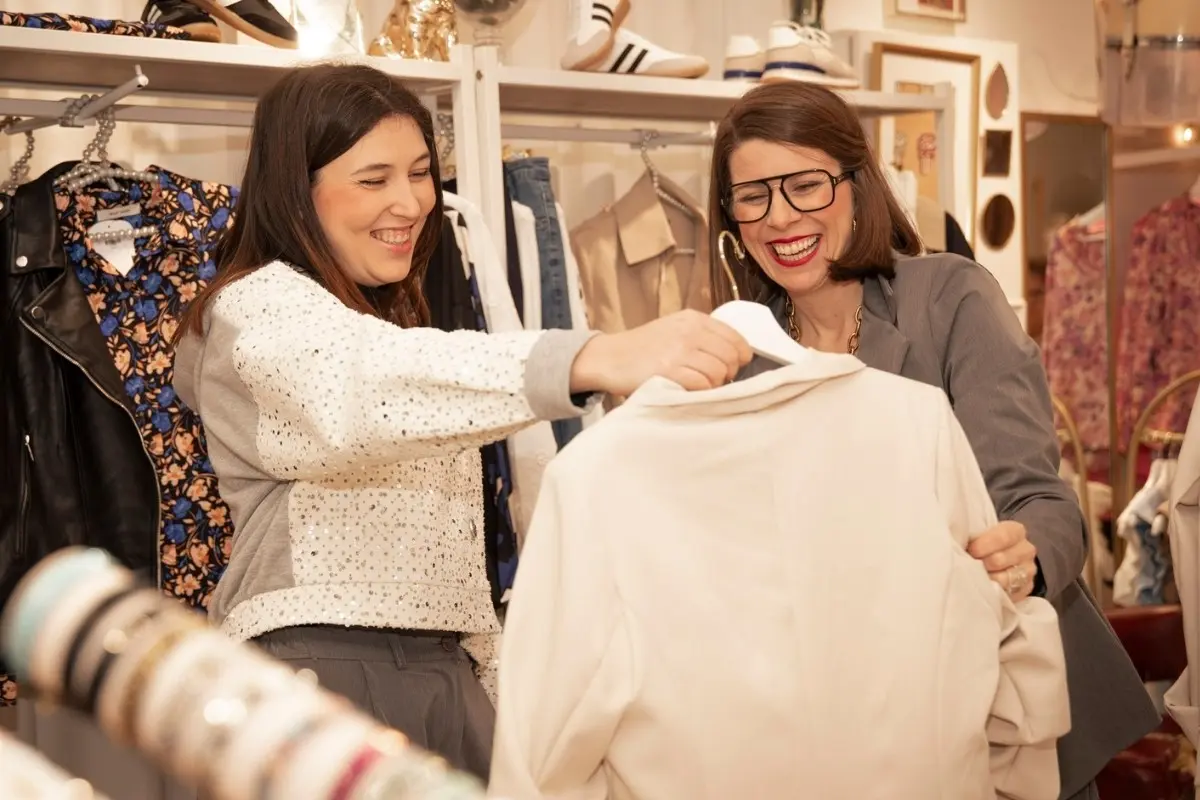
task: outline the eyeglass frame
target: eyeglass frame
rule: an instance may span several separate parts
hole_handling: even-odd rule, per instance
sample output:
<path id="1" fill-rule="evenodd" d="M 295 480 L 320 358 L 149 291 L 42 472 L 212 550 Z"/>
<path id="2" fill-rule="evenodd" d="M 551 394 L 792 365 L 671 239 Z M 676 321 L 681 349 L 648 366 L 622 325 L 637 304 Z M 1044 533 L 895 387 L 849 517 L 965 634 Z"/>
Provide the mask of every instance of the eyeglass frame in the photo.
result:
<path id="1" fill-rule="evenodd" d="M 848 170 L 836 177 L 826 169 L 814 168 L 731 184 L 721 203 L 725 211 L 735 224 L 751 224 L 759 222 L 769 215 L 777 189 L 779 194 L 792 209 L 799 213 L 813 213 L 829 207 L 836 201 L 838 185 L 848 180 L 852 180 L 858 170 Z M 815 208 L 799 209 L 782 187 L 784 181 L 795 176 L 822 172 L 830 180 L 832 199 L 824 205 Z M 733 200 L 732 192 L 737 187 L 752 184 L 765 184 L 768 191 L 768 202 L 762 216 L 750 221 L 740 221 L 735 218 L 732 210 Z M 771 185 L 775 181 L 779 182 L 777 187 Z"/>

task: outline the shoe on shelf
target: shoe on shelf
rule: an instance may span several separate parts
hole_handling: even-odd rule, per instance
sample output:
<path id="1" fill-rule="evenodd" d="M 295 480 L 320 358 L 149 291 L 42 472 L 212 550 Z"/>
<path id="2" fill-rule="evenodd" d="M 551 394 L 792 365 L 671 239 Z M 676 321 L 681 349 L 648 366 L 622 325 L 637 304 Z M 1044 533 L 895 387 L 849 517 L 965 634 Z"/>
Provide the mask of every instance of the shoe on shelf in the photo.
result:
<path id="1" fill-rule="evenodd" d="M 269 0 L 189 0 L 195 6 L 238 31 L 266 44 L 283 49 L 295 49 L 297 45 L 298 35 L 296 30 L 274 7 Z"/>
<path id="2" fill-rule="evenodd" d="M 580 71 L 589 70 L 605 60 L 613 48 L 615 31 L 622 25 L 630 9 L 630 0 L 571 0 L 570 17 L 571 33 L 560 63 L 563 69 Z"/>
<path id="3" fill-rule="evenodd" d="M 182 29 L 191 35 L 193 40 L 217 43 L 221 41 L 221 33 L 216 21 L 188 0 L 150 0 L 145 5 L 141 14 L 140 20 L 145 23 L 167 25 Z"/>
<path id="4" fill-rule="evenodd" d="M 769 32 L 765 67 L 762 80 L 766 82 L 793 80 L 821 84 L 831 88 L 856 89 L 861 85 L 853 69 L 833 52 L 831 39 L 825 32 L 815 28 L 801 26 L 795 22 L 780 21 L 772 24 Z"/>
<path id="5" fill-rule="evenodd" d="M 400 0 L 386 18 L 380 33 L 368 46 L 368 55 L 404 59 L 416 59 L 445 62 L 450 60 L 452 49 L 458 42 L 455 8 L 451 0 L 438 0 L 431 2 Z"/>
<path id="6" fill-rule="evenodd" d="M 761 45 L 754 37 L 743 35 L 735 35 L 730 38 L 725 52 L 723 79 L 730 81 L 748 81 L 755 82 L 762 78 L 766 62 L 766 55 Z"/>
<path id="7" fill-rule="evenodd" d="M 709 63 L 699 56 L 678 53 L 657 45 L 627 29 L 621 28 L 615 32 L 612 50 L 606 58 L 590 70 L 594 72 L 685 78 L 699 78 L 709 71 Z"/>

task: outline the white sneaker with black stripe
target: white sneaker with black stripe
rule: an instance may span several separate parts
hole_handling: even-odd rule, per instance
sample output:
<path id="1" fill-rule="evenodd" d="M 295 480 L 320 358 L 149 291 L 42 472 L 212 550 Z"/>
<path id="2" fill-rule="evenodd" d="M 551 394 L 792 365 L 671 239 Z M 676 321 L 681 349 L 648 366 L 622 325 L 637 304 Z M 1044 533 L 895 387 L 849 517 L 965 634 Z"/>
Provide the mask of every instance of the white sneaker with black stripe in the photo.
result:
<path id="1" fill-rule="evenodd" d="M 561 62 L 562 69 L 581 71 L 590 69 L 601 62 L 609 55 L 614 43 L 614 32 L 620 28 L 630 9 L 630 0 L 571 0 L 571 32 Z"/>
<path id="2" fill-rule="evenodd" d="M 700 56 L 678 53 L 657 45 L 627 29 L 622 28 L 615 31 L 613 48 L 604 60 L 589 70 L 595 72 L 687 78 L 699 78 L 709 71 L 709 63 Z"/>

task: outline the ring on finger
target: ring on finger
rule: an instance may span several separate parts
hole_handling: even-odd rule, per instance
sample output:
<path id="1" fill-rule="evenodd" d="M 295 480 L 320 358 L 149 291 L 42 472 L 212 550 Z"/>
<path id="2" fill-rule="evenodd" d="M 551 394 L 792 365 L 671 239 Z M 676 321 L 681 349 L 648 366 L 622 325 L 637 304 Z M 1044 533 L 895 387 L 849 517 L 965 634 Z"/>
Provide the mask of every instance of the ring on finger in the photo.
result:
<path id="1" fill-rule="evenodd" d="M 1015 594 L 1019 592 L 1024 582 L 1024 577 L 1023 570 L 1018 566 L 1009 567 L 1008 574 L 1008 591 L 1010 595 Z"/>

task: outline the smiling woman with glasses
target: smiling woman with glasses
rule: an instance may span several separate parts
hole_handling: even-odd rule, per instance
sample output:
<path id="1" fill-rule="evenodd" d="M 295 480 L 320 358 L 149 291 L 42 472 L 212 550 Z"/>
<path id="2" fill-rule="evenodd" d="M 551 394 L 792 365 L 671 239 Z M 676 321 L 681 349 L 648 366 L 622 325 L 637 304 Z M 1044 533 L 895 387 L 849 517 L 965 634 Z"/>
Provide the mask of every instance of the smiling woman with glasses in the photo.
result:
<path id="1" fill-rule="evenodd" d="M 1087 553 L 1086 531 L 1073 490 L 1058 476 L 1059 454 L 1047 383 L 1037 346 L 1028 338 L 995 278 L 981 265 L 952 254 L 924 254 L 919 236 L 894 195 L 853 110 L 835 93 L 812 83 L 782 82 L 761 85 L 746 94 L 720 123 L 714 143 L 710 202 L 712 253 L 721 253 L 722 236 L 735 238 L 730 261 L 740 297 L 762 300 L 796 341 L 815 350 L 854 354 L 869 366 L 943 388 L 973 448 L 1001 523 L 974 538 L 969 551 L 1015 602 L 1033 594 L 1049 597 L 1058 610 L 1068 667 L 1073 728 L 1058 747 L 1062 798 L 1096 798 L 1094 778 L 1112 756 L 1159 724 L 1137 674 L 1079 579 Z M 711 272 L 714 306 L 734 298 L 723 265 L 714 261 Z M 847 547 L 870 548 L 869 538 L 859 538 Z M 757 360 L 745 374 L 766 368 Z M 854 419 L 836 421 L 853 429 Z M 865 501 L 872 487 L 862 486 Z"/>

